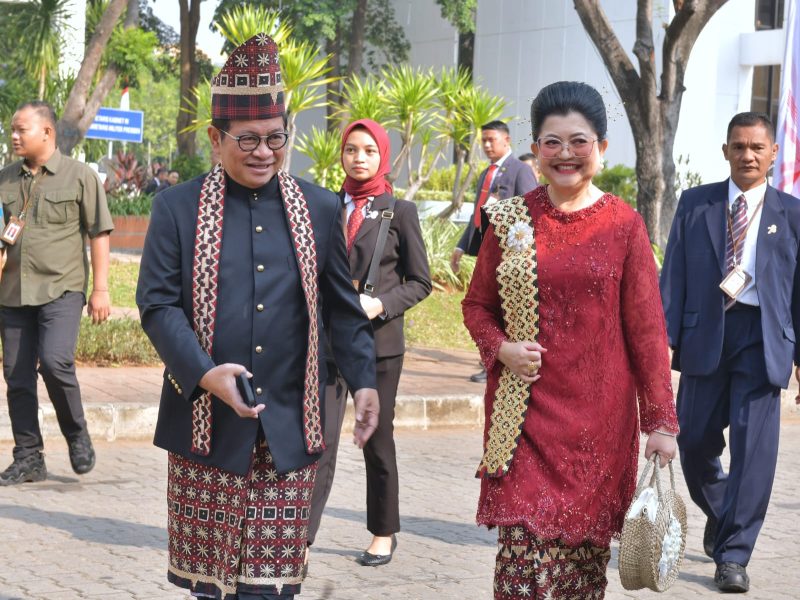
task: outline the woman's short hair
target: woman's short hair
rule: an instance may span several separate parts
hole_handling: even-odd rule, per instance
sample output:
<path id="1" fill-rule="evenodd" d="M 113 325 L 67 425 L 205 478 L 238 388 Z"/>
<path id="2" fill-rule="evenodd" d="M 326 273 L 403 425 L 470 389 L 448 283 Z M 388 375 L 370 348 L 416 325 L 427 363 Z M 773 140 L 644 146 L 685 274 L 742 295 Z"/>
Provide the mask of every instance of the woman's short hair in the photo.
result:
<path id="1" fill-rule="evenodd" d="M 605 106 L 601 95 L 591 86 L 582 82 L 560 81 L 549 85 L 541 89 L 531 104 L 531 119 L 533 140 L 537 140 L 543 123 L 548 116 L 554 115 L 565 116 L 572 112 L 576 112 L 582 115 L 592 126 L 599 140 L 606 139 L 607 129 L 607 120 Z"/>

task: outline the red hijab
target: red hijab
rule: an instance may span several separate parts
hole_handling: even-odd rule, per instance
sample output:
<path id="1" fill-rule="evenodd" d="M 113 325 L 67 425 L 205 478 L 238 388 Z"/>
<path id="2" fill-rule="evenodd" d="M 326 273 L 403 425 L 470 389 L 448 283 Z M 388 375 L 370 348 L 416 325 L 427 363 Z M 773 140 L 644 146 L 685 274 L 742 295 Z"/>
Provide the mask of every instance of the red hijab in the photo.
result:
<path id="1" fill-rule="evenodd" d="M 343 155 L 345 145 L 350 134 L 354 129 L 359 128 L 365 129 L 376 142 L 380 156 L 380 163 L 377 173 L 370 179 L 363 181 L 358 181 L 347 175 L 343 184 L 343 188 L 354 200 L 377 196 L 383 193 L 392 193 L 393 189 L 391 184 L 384 177 L 391 171 L 390 160 L 390 143 L 388 133 L 379 123 L 369 119 L 361 119 L 350 124 L 343 132 L 340 155 Z"/>

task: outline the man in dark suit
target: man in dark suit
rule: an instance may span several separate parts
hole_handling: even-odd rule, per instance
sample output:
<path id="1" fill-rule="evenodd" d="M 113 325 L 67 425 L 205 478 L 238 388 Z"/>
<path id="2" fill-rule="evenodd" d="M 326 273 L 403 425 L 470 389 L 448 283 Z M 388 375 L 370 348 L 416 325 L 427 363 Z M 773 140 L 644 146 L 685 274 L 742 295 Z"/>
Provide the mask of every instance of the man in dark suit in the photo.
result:
<path id="1" fill-rule="evenodd" d="M 788 387 L 793 365 L 800 362 L 796 341 L 800 330 L 800 273 L 797 254 L 800 247 L 800 200 L 767 185 L 766 174 L 777 153 L 773 125 L 766 115 L 750 112 L 737 114 L 730 122 L 723 153 L 730 166 L 730 180 L 689 189 L 682 194 L 672 226 L 661 276 L 661 287 L 674 369 L 681 371 L 677 409 L 681 431 L 678 438 L 683 470 L 691 497 L 707 516 L 703 548 L 716 562 L 715 583 L 722 592 L 745 592 L 750 588 L 746 568 L 768 507 L 777 459 L 781 388 Z M 723 429 L 729 427 L 730 467 L 726 475 L 719 460 L 725 445 Z"/>
<path id="2" fill-rule="evenodd" d="M 223 69 L 212 81 L 212 125 L 207 132 L 221 162 L 209 173 L 156 195 L 142 258 L 137 294 L 143 327 L 166 366 L 154 442 L 169 452 L 168 489 L 169 581 L 205 597 L 234 596 L 238 599 L 293 599 L 303 578 L 309 505 L 317 461 L 324 448 L 320 397 L 327 375 L 319 354 L 327 339 L 344 378 L 354 391 L 356 419 L 354 442 L 363 447 L 377 425 L 378 410 L 372 332 L 349 276 L 338 198 L 330 192 L 280 171 L 288 138 L 277 48 L 268 36 L 259 33 L 234 51 Z M 328 332 L 322 326 L 322 311 L 330 315 Z"/>
<path id="3" fill-rule="evenodd" d="M 508 198 L 525 194 L 537 186 L 537 180 L 529 166 L 512 155 L 509 127 L 503 122 L 495 120 L 482 126 L 482 148 L 491 164 L 478 176 L 477 191 L 473 213 L 468 224 L 451 256 L 451 266 L 455 272 L 459 271 L 461 258 L 465 253 L 471 256 L 477 256 L 482 241 L 481 220 L 481 210 L 487 201 Z M 485 383 L 487 374 L 483 368 L 479 373 L 470 376 L 471 381 Z"/>

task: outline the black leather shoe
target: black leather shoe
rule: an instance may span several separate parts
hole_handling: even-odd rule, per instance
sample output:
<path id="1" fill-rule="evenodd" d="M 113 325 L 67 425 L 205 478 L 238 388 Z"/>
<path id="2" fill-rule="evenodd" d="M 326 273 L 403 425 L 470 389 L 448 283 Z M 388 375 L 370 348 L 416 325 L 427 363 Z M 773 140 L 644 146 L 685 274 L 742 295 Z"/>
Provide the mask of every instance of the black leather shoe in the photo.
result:
<path id="1" fill-rule="evenodd" d="M 0 475 L 0 486 L 7 486 L 14 485 L 26 482 L 36 482 L 45 480 L 47 476 L 47 472 L 43 456 L 39 451 L 33 455 L 19 459 L 15 458 L 12 464 L 4 471 Z"/>
<path id="2" fill-rule="evenodd" d="M 358 557 L 357 562 L 363 566 L 370 566 L 374 567 L 387 564 L 392 560 L 393 554 L 397 546 L 397 540 L 394 534 L 392 536 L 391 552 L 387 555 L 376 555 L 365 551 Z"/>
<path id="3" fill-rule="evenodd" d="M 88 433 L 84 433 L 68 443 L 69 449 L 69 457 L 73 471 L 77 474 L 85 474 L 91 471 L 95 465 L 95 453 Z"/>
<path id="4" fill-rule="evenodd" d="M 731 593 L 744 593 L 748 591 L 750 581 L 744 566 L 733 562 L 723 562 L 717 566 L 714 578 L 715 583 L 720 591 Z"/>
<path id="5" fill-rule="evenodd" d="M 716 518 L 708 516 L 704 531 L 703 540 L 703 546 L 705 554 L 712 559 L 715 547 L 715 541 L 718 522 Z"/>
<path id="6" fill-rule="evenodd" d="M 482 383 L 486 383 L 487 379 L 487 374 L 485 369 L 482 369 L 482 371 L 478 373 L 472 375 L 468 378 L 471 382 Z"/>

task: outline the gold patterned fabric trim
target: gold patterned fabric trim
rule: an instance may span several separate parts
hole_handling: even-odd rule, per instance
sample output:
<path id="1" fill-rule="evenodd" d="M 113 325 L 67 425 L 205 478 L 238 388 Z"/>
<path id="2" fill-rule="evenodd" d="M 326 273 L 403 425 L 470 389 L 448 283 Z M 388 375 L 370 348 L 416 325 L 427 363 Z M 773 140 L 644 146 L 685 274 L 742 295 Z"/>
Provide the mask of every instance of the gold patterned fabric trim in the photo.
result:
<path id="1" fill-rule="evenodd" d="M 510 342 L 535 341 L 538 331 L 538 295 L 535 238 L 531 220 L 524 197 L 518 196 L 492 203 L 484 209 L 492 225 L 502 252 L 500 263 L 496 269 L 497 279 L 506 336 Z M 503 365 L 495 395 L 483 457 L 477 471 L 476 477 L 500 477 L 507 473 L 514 455 L 527 410 L 531 391 L 530 384 L 526 383 L 509 369 Z"/>

